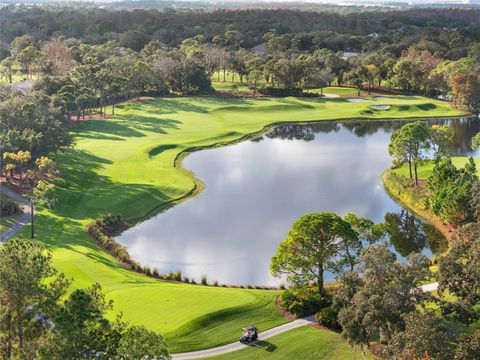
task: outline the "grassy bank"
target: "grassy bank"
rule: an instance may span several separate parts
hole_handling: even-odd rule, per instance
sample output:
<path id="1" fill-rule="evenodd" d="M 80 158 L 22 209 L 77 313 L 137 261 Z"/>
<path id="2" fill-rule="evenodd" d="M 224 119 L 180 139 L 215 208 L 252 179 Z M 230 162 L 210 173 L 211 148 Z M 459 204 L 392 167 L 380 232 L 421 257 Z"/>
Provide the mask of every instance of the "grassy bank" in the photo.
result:
<path id="1" fill-rule="evenodd" d="M 452 235 L 451 228 L 443 223 L 442 220 L 430 211 L 425 204 L 427 197 L 425 186 L 415 187 L 413 181 L 409 179 L 409 170 L 408 165 L 404 165 L 392 170 L 388 170 L 382 174 L 383 183 L 390 195 L 404 207 L 412 211 L 430 223 L 443 233 L 446 238 L 450 239 Z M 435 165 L 433 161 L 429 161 L 418 168 L 418 176 L 419 180 L 425 181 L 431 176 Z M 458 157 L 451 158 L 453 164 L 458 168 L 463 168 L 468 161 L 468 157 Z M 476 158 L 475 161 L 477 168 L 477 173 L 480 177 L 480 158 Z"/>
<path id="2" fill-rule="evenodd" d="M 245 100 L 194 97 L 190 98 L 168 98 L 149 100 L 142 103 L 127 103 L 119 106 L 114 117 L 107 120 L 90 121 L 77 126 L 73 129 L 76 140 L 75 148 L 57 157 L 61 177 L 57 182 L 57 206 L 53 209 L 40 211 L 37 219 L 37 239 L 51 248 L 55 267 L 74 280 L 73 287 L 85 287 L 97 282 L 102 286 L 109 299 L 113 300 L 116 313 L 122 312 L 126 320 L 133 324 L 142 324 L 165 335 L 173 352 L 186 351 L 209 347 L 236 340 L 240 328 L 252 322 L 262 330 L 285 322 L 273 304 L 278 292 L 257 290 L 217 288 L 164 282 L 127 271 L 88 238 L 83 229 L 89 222 L 105 213 L 119 214 L 130 220 L 152 215 L 161 209 L 175 204 L 201 188 L 191 173 L 179 167 L 183 153 L 189 149 L 206 147 L 236 141 L 273 123 L 296 121 L 316 121 L 354 118 L 367 119 L 454 116 L 463 115 L 460 111 L 453 109 L 446 103 L 421 97 L 392 97 L 387 101 L 393 106 L 387 111 L 374 111 L 367 107 L 376 102 L 351 103 L 343 99 L 300 99 L 294 98 Z M 29 229 L 25 227 L 18 236 L 28 239 Z M 168 236 L 159 230 L 159 240 Z"/>
<path id="3" fill-rule="evenodd" d="M 328 330 L 314 328 L 306 326 L 275 336 L 265 341 L 262 341 L 248 348 L 220 356 L 209 359 L 228 360 L 255 359 L 274 359 L 278 360 L 303 359 L 328 360 L 346 360 L 363 359 L 360 350 L 351 348 L 346 341 L 342 340 L 339 334 Z M 367 353 L 367 359 L 373 359 L 373 357 Z"/>

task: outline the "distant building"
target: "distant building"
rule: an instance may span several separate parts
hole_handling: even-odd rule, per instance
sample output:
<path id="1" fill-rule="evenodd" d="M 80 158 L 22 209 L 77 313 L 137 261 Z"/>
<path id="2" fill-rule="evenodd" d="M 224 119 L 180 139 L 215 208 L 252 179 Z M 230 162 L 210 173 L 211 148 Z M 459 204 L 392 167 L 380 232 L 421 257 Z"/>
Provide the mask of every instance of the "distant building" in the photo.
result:
<path id="1" fill-rule="evenodd" d="M 341 56 L 344 59 L 348 59 L 348 58 L 361 56 L 364 54 L 360 52 L 343 52 L 342 51 Z"/>
<path id="2" fill-rule="evenodd" d="M 266 45 L 266 43 L 262 43 L 258 45 L 257 45 L 252 48 L 252 51 L 256 53 L 257 54 L 263 55 L 264 54 L 267 52 Z"/>

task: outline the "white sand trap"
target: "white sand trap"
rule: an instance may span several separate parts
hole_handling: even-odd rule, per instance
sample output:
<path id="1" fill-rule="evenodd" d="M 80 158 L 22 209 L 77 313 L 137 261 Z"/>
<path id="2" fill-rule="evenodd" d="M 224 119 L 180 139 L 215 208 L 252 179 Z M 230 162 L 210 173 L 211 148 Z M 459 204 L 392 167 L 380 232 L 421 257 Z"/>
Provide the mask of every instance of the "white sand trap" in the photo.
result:
<path id="1" fill-rule="evenodd" d="M 375 100 L 386 100 L 389 98 L 382 96 L 376 96 L 372 98 Z"/>
<path id="2" fill-rule="evenodd" d="M 368 107 L 371 109 L 374 110 L 388 110 L 392 107 L 389 105 L 373 105 Z"/>
<path id="3" fill-rule="evenodd" d="M 349 98 L 348 100 L 349 102 L 358 103 L 368 102 L 368 100 L 359 98 Z"/>

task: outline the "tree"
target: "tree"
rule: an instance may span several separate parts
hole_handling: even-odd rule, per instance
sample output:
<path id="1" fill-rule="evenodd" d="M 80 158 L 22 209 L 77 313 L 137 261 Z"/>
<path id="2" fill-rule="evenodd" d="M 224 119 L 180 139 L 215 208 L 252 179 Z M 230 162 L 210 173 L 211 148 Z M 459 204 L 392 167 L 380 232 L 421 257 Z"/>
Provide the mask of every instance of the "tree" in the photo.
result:
<path id="1" fill-rule="evenodd" d="M 117 349 L 121 334 L 126 325 L 118 319 L 113 323 L 106 319 L 104 314 L 112 308 L 112 301 L 106 301 L 99 285 L 96 284 L 87 289 L 75 289 L 62 305 L 58 306 L 52 317 L 55 325 L 52 336 L 52 340 L 47 345 L 40 348 L 41 359 L 90 359 L 94 357 L 100 359 L 109 359 L 116 358 Z"/>
<path id="2" fill-rule="evenodd" d="M 7 57 L 1 61 L 0 66 L 0 70 L 2 74 L 2 76 L 6 77 L 8 81 L 10 84 L 12 83 L 13 69 L 15 62 L 13 58 L 11 57 Z"/>
<path id="3" fill-rule="evenodd" d="M 389 148 L 390 155 L 394 157 L 397 165 L 406 162 L 409 164 L 410 179 L 413 179 L 412 172 L 412 166 L 413 164 L 415 184 L 418 187 L 418 178 L 417 167 L 422 155 L 422 150 L 429 148 L 429 130 L 423 122 L 418 121 L 416 122 L 409 123 L 394 131 L 391 137 Z"/>
<path id="4" fill-rule="evenodd" d="M 448 125 L 432 125 L 430 129 L 430 143 L 432 147 L 434 155 L 437 160 L 442 157 L 447 155 L 448 147 L 454 142 L 455 132 L 454 128 Z"/>
<path id="5" fill-rule="evenodd" d="M 48 328 L 48 322 L 44 315 L 49 313 L 56 302 L 64 295 L 68 283 L 62 275 L 58 275 L 51 265 L 52 255 L 40 244 L 25 240 L 12 239 L 0 247 L 0 302 L 0 351 L 2 351 L 2 358 L 33 358 L 34 352 L 33 345 Z"/>
<path id="6" fill-rule="evenodd" d="M 290 59 L 279 59 L 275 64 L 273 71 L 275 78 L 280 84 L 283 88 L 288 89 L 292 89 L 299 86 L 300 82 L 304 75 L 304 70 L 300 62 Z"/>
<path id="7" fill-rule="evenodd" d="M 331 73 L 327 70 L 321 70 L 317 72 L 310 73 L 307 79 L 307 83 L 310 87 L 315 88 L 319 88 L 321 89 L 321 93 L 323 96 L 323 91 L 324 87 L 327 87 L 333 81 L 334 77 L 332 73 Z"/>
<path id="8" fill-rule="evenodd" d="M 170 359 L 167 348 L 162 336 L 154 332 L 148 330 L 142 326 L 135 326 L 126 330 L 122 335 L 117 352 L 119 356 L 118 359 L 123 360 L 135 360 L 139 359 L 148 360 L 157 360 Z"/>
<path id="9" fill-rule="evenodd" d="M 459 74 L 453 77 L 450 83 L 452 90 L 452 94 L 455 99 L 461 104 L 465 106 L 472 111 L 476 111 L 480 109 L 480 76 L 476 73 L 471 72 L 466 74 Z"/>
<path id="10" fill-rule="evenodd" d="M 428 259 L 422 255 L 416 254 L 409 256 L 407 263 L 399 263 L 394 254 L 389 251 L 385 244 L 371 245 L 359 258 L 357 271 L 343 274 L 338 280 L 339 286 L 334 296 L 333 303 L 339 310 L 338 320 L 342 328 L 342 336 L 348 340 L 351 344 L 363 347 L 368 346 L 372 337 L 380 337 L 380 342 L 389 343 L 396 332 L 401 331 L 405 328 L 404 314 L 416 312 L 416 307 L 424 301 L 425 295 L 418 287 L 428 276 Z"/>
<path id="11" fill-rule="evenodd" d="M 53 40 L 44 44 L 42 48 L 42 54 L 51 65 L 53 75 L 59 76 L 63 76 L 67 75 L 74 66 L 74 62 L 73 57 L 70 50 L 59 40 Z"/>
<path id="12" fill-rule="evenodd" d="M 16 60 L 22 67 L 24 74 L 28 75 L 32 76 L 32 67 L 36 61 L 40 58 L 40 51 L 38 50 L 33 46 L 29 46 L 24 49 L 16 56 Z"/>
<path id="13" fill-rule="evenodd" d="M 350 244 L 358 242 L 358 237 L 349 223 L 334 213 L 328 212 L 320 212 L 304 215 L 294 223 L 288 234 L 287 239 L 281 242 L 274 257 L 272 258 L 270 267 L 273 275 L 278 276 L 286 273 L 293 284 L 304 284 L 310 281 L 315 281 L 318 287 L 319 294 L 324 295 L 324 272 L 328 270 L 339 271 L 342 266 L 350 248 Z"/>
<path id="14" fill-rule="evenodd" d="M 472 145 L 471 145 L 473 150 L 480 148 L 480 133 L 479 131 L 472 139 Z"/>
<path id="15" fill-rule="evenodd" d="M 260 71 L 255 69 L 251 71 L 250 71 L 248 75 L 248 85 L 252 88 L 254 92 L 253 95 L 254 100 L 256 97 L 258 86 L 263 76 L 263 73 Z"/>
<path id="16" fill-rule="evenodd" d="M 460 341 L 455 352 L 454 360 L 480 360 L 480 331 L 478 331 L 473 334 L 464 336 Z"/>
<path id="17" fill-rule="evenodd" d="M 419 89 L 421 76 L 422 76 L 420 67 L 417 63 L 407 58 L 402 57 L 398 60 L 393 68 L 392 81 L 393 84 L 401 88 L 405 92 Z"/>
<path id="18" fill-rule="evenodd" d="M 384 356 L 389 359 L 396 360 L 412 359 L 419 358 L 426 354 L 434 359 L 443 360 L 448 360 L 452 359 L 453 352 L 450 343 L 451 339 L 447 328 L 442 323 L 442 319 L 428 312 L 423 314 L 417 312 L 413 312 L 404 315 L 405 329 L 394 334 L 384 352 Z"/>
<path id="19" fill-rule="evenodd" d="M 473 186 L 478 179 L 476 175 L 476 168 L 475 163 L 471 157 L 463 169 L 457 169 L 453 164 L 451 159 L 442 159 L 435 165 L 432 173 L 427 182 L 427 188 L 429 191 L 429 196 L 427 200 L 428 205 L 434 214 L 438 216 L 447 223 L 457 226 L 464 224 L 473 220 L 474 216 L 474 211 L 471 205 L 471 196 Z"/>
<path id="20" fill-rule="evenodd" d="M 474 225 L 475 230 L 466 228 L 465 231 L 471 231 L 474 236 L 467 238 L 465 233 L 461 232 L 454 241 L 449 252 L 439 260 L 439 269 L 436 276 L 439 283 L 438 292 L 442 298 L 447 290 L 450 294 L 456 297 L 456 301 L 452 302 L 447 300 L 440 302 L 441 309 L 443 314 L 454 318 L 466 324 L 470 324 L 480 319 L 480 309 L 478 305 L 480 302 L 480 239 L 478 232 L 478 226 Z"/>

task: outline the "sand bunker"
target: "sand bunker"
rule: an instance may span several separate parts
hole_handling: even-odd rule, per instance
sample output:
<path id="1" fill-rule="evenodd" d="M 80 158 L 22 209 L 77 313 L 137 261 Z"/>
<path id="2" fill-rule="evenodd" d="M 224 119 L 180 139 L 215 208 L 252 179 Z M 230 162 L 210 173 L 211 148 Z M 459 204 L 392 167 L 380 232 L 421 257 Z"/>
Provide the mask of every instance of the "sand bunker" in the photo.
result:
<path id="1" fill-rule="evenodd" d="M 359 98 L 349 98 L 348 101 L 350 102 L 359 103 L 364 102 L 368 102 L 368 100 Z"/>
<path id="2" fill-rule="evenodd" d="M 368 107 L 371 109 L 374 110 L 388 110 L 392 107 L 389 105 L 373 105 Z"/>

